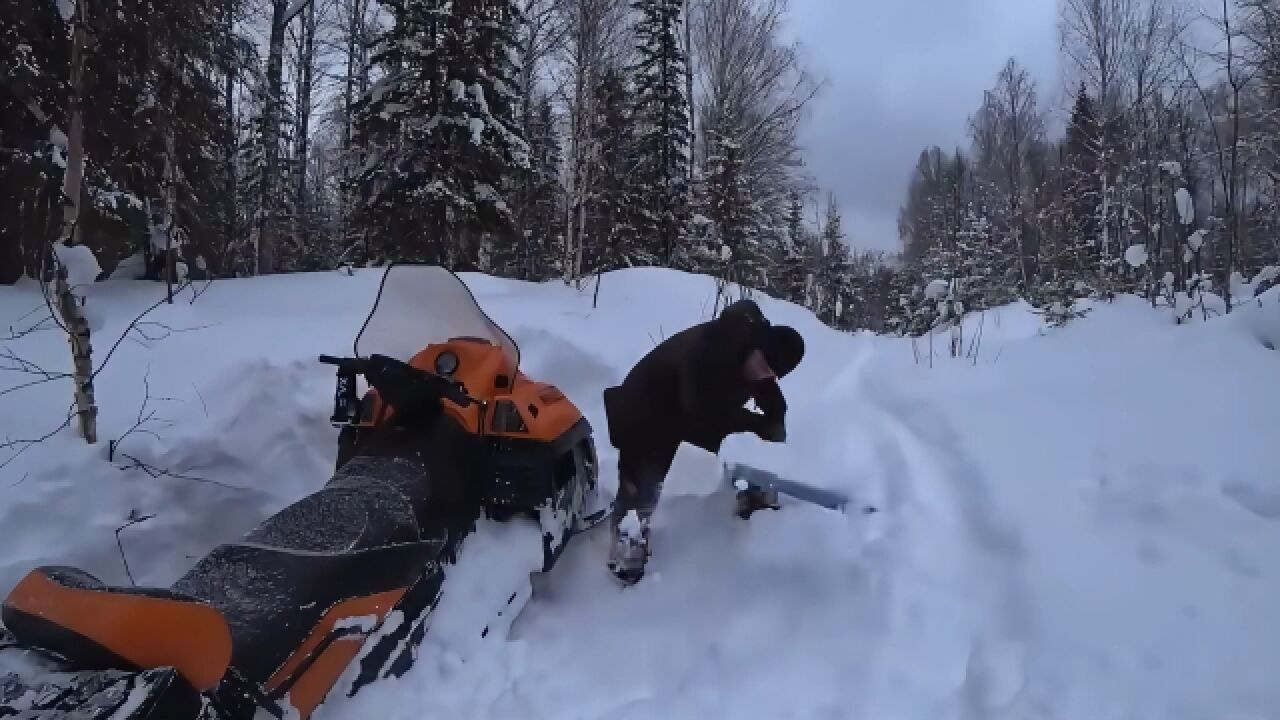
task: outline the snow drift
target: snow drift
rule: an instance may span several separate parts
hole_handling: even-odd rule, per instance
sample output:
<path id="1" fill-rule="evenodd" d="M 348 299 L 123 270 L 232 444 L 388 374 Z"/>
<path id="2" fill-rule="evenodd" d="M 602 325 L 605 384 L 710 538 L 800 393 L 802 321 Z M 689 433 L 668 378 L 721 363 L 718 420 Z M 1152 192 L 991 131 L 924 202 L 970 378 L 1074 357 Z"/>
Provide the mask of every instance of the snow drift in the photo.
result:
<path id="1" fill-rule="evenodd" d="M 466 603 L 443 604 L 411 674 L 326 705 L 319 717 L 622 718 L 721 716 L 824 718 L 1280 719 L 1280 630 L 1280 445 L 1280 289 L 1271 290 L 1227 316 L 1183 327 L 1134 297 L 1095 307 L 1089 318 L 1051 332 L 1021 303 L 969 319 L 983 324 L 980 345 L 966 329 L 966 357 L 949 359 L 942 341 L 930 363 L 926 343 L 834 332 L 799 307 L 761 297 L 766 314 L 803 332 L 810 356 L 783 384 L 792 406 L 788 445 L 774 447 L 738 436 L 719 458 L 682 450 L 654 524 L 654 562 L 644 583 L 622 592 L 604 570 L 606 533 L 584 536 L 538 589 L 523 615 L 482 642 L 454 631 Z M 112 354 L 97 380 L 101 443 L 88 447 L 68 428 L 34 444 L 65 421 L 71 396 L 66 369 L 68 347 L 32 284 L 0 289 L 0 352 L 0 593 L 36 564 L 75 564 L 111 583 L 169 584 L 203 553 L 324 482 L 332 468 L 337 433 L 328 426 L 333 374 L 315 356 L 346 353 L 377 289 L 378 272 L 367 271 L 216 281 L 195 299 L 190 289 L 124 331 L 164 290 L 148 283 L 116 280 L 85 286 L 97 363 Z M 561 386 L 589 417 L 600 439 L 603 486 L 617 486 L 599 393 L 658 341 L 715 311 L 712 279 L 647 268 L 607 274 L 595 309 L 592 291 L 466 275 L 482 306 L 520 343 L 525 370 Z M 796 503 L 744 522 L 731 515 L 731 495 L 718 484 L 719 462 L 740 458 L 853 495 L 881 512 L 843 515 Z M 486 564 L 501 561 L 501 546 L 475 547 Z"/>

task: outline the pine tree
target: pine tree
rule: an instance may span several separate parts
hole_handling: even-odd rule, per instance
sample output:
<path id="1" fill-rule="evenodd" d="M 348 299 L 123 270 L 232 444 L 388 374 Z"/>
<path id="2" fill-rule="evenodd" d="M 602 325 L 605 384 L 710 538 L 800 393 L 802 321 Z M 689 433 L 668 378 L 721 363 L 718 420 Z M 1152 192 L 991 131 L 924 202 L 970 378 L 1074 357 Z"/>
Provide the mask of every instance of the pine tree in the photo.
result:
<path id="1" fill-rule="evenodd" d="M 743 149 L 734 139 L 718 136 L 714 142 L 714 151 L 708 163 L 709 169 L 707 180 L 708 210 L 720 246 L 726 248 L 730 260 L 725 270 L 729 281 L 751 286 L 759 279 L 765 258 L 758 229 L 756 225 L 743 165 Z"/>
<path id="2" fill-rule="evenodd" d="M 584 195 L 587 206 L 583 240 L 585 266 L 598 272 L 624 267 L 656 264 L 656 258 L 648 247 L 636 242 L 635 209 L 638 199 L 635 192 L 636 142 L 632 120 L 632 100 L 625 78 L 621 72 L 610 70 L 605 73 L 596 89 L 591 133 L 598 145 L 591 176 L 596 179 Z"/>
<path id="3" fill-rule="evenodd" d="M 1097 265 L 1096 241 L 1100 233 L 1099 212 L 1102 202 L 1102 188 L 1099 182 L 1100 156 L 1100 130 L 1091 99 L 1082 84 L 1067 128 L 1063 171 L 1066 176 L 1063 201 L 1064 207 L 1064 245 L 1059 250 L 1061 257 L 1055 259 L 1051 266 L 1083 280 L 1086 273 L 1092 274 Z"/>
<path id="4" fill-rule="evenodd" d="M 1040 250 L 1041 283 L 1030 293 L 1030 300 L 1052 325 L 1058 326 L 1085 315 L 1078 308 L 1078 300 L 1096 293 L 1098 285 L 1100 219 L 1103 188 L 1100 178 L 1101 158 L 1100 145 L 1102 138 L 1092 99 L 1083 84 L 1078 91 L 1063 145 L 1063 191 L 1048 210 L 1058 215 L 1061 231 L 1057 241 L 1043 243 Z"/>
<path id="5" fill-rule="evenodd" d="M 830 324 L 835 325 L 843 313 L 843 301 L 847 291 L 847 269 L 849 262 L 849 249 L 845 241 L 842 218 L 834 198 L 830 196 L 822 232 L 822 249 L 820 265 L 815 281 L 818 291 L 815 304 L 811 308 L 821 319 Z"/>
<path id="6" fill-rule="evenodd" d="M 361 196 L 356 218 L 368 232 L 377 254 L 386 259 L 417 260 L 457 267 L 482 268 L 506 246 L 514 245 L 514 219 L 507 199 L 517 181 L 517 173 L 529 167 L 528 145 L 520 136 L 516 119 L 514 31 L 518 16 L 510 0 L 472 0 L 466 3 L 443 0 L 381 0 L 394 17 L 392 26 L 377 40 L 373 61 L 385 68 L 388 74 L 361 99 L 356 110 L 356 141 L 369 155 L 360 175 Z"/>
<path id="7" fill-rule="evenodd" d="M 805 304 L 809 275 L 810 243 L 803 224 L 803 200 L 799 191 L 792 191 L 788 208 L 786 246 L 777 275 L 775 290 L 779 296 L 797 304 Z"/>
<path id="8" fill-rule="evenodd" d="M 222 240 L 216 151 L 226 122 L 209 69 L 216 66 L 214 13 L 206 4 L 188 0 L 117 0 L 85 3 L 89 48 L 85 51 L 80 98 L 83 115 L 84 174 L 76 232 L 108 271 L 129 254 L 144 255 L 149 277 L 160 278 L 175 270 L 184 248 L 187 262 L 212 256 Z M 0 220 L 0 245 L 13 254 L 14 262 L 0 265 L 31 273 L 37 265 L 37 246 L 50 238 L 43 228 L 51 198 L 41 187 L 55 188 L 61 185 L 62 166 L 51 158 L 65 151 L 70 93 L 67 85 L 70 29 L 60 11 L 74 6 L 41 1 L 4 9 L 6 20 L 0 32 L 0 48 L 11 45 L 18 64 L 0 81 L 0 101 L 8 111 L 0 121 L 0 169 L 14 195 L 0 191 L 0 202 L 11 205 Z M 4 237 L 11 228 L 24 226 L 13 245 Z"/>
<path id="9" fill-rule="evenodd" d="M 639 137 L 637 178 L 639 196 L 644 199 L 637 228 L 643 241 L 653 248 L 659 260 L 669 266 L 676 259 L 690 215 L 688 191 L 688 153 L 691 142 L 689 123 L 689 99 L 684 96 L 687 61 L 682 50 L 681 39 L 684 0 L 635 0 L 633 7 L 641 14 L 636 28 L 638 59 L 634 72 L 636 91 L 635 121 Z"/>
<path id="10" fill-rule="evenodd" d="M 225 226 L 219 197 L 222 191 L 219 156 L 226 122 L 218 88 L 207 68 L 215 67 L 219 51 L 216 8 L 195 0 L 172 0 L 163 4 L 150 0 L 137 0 L 138 10 L 146 19 L 148 53 L 140 82 L 145 110 L 131 113 L 137 123 L 147 175 L 145 185 L 136 191 L 152 211 L 151 247 L 143 253 L 151 259 L 149 277 L 174 281 L 175 264 L 184 259 L 189 267 L 213 255 L 224 242 L 221 231 Z M 120 36 L 137 31 L 137 25 L 121 23 Z M 132 168 L 120 168 L 119 174 L 126 177 Z"/>
<path id="11" fill-rule="evenodd" d="M 543 96 L 531 103 L 531 116 L 526 123 L 525 131 L 530 149 L 530 167 L 521 174 L 521 189 L 517 196 L 518 246 L 513 253 L 514 265 L 509 271 L 516 277 L 528 280 L 542 280 L 559 274 L 559 263 L 563 255 L 563 249 L 557 245 L 558 224 L 564 199 L 558 179 L 562 156 L 560 140 L 555 128 L 556 117 L 550 98 Z"/>
<path id="12" fill-rule="evenodd" d="M 41 262 L 41 249 L 49 237 L 50 202 L 56 202 L 61 173 L 55 159 L 54 146 L 65 128 L 66 68 L 70 51 L 69 32 L 54 3 L 25 0 L 0 0 L 0 55 L 7 65 L 0 72 L 0 177 L 5 178 L 0 184 L 0 283 L 13 283 L 24 275 L 35 276 Z"/>

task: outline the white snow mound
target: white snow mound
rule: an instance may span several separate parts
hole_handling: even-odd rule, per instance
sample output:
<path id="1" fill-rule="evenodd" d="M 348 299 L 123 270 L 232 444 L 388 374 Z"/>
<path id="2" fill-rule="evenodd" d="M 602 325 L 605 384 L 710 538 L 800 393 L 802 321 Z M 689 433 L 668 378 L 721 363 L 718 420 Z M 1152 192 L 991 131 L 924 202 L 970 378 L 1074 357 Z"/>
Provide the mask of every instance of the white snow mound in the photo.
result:
<path id="1" fill-rule="evenodd" d="M 495 616 L 483 598 L 531 594 L 522 576 L 542 563 L 537 529 L 494 524 L 467 547 L 409 674 L 330 699 L 316 719 L 456 717 L 494 719 L 761 717 L 766 718 L 1125 718 L 1129 720 L 1276 719 L 1280 701 L 1280 642 L 1273 631 L 1280 602 L 1280 382 L 1280 289 L 1271 289 L 1223 316 L 1179 326 L 1138 297 L 1093 304 L 1088 318 L 1051 331 L 1023 302 L 965 318 L 965 355 L 951 360 L 945 345 L 834 332 L 794 305 L 758 298 L 771 320 L 796 326 L 806 339 L 806 361 L 782 383 L 788 398 L 788 443 L 770 446 L 751 436 L 732 437 L 719 457 L 684 447 L 673 467 L 651 529 L 654 555 L 644 581 L 623 591 L 607 572 L 608 531 L 575 539 L 518 618 L 505 617 L 482 642 L 474 626 Z M 315 356 L 348 353 L 381 277 L 373 270 L 219 281 L 159 306 L 121 340 L 96 381 L 100 443 L 88 446 L 70 425 L 37 443 L 65 422 L 71 398 L 69 352 L 34 283 L 0 288 L 0 328 L 11 328 L 0 375 L 0 594 L 38 564 L 74 564 L 113 584 L 168 585 L 217 543 L 234 541 L 270 513 L 322 486 L 332 470 L 337 434 L 329 425 L 334 375 Z M 711 316 L 717 295 L 713 279 L 664 270 L 637 269 L 606 274 L 594 308 L 594 290 L 464 275 L 485 310 L 520 343 L 524 373 L 556 384 L 582 408 L 597 433 L 603 489 L 614 492 L 618 481 L 600 395 L 660 340 Z M 854 510 L 845 515 L 793 502 L 743 521 L 733 514 L 733 490 L 720 479 L 725 461 L 743 461 L 855 497 Z M 83 286 L 100 319 L 94 333 L 94 362 L 101 362 L 135 316 L 164 296 L 163 284 L 121 279 Z M 122 557 L 115 533 L 131 517 L 155 516 L 121 531 Z"/>

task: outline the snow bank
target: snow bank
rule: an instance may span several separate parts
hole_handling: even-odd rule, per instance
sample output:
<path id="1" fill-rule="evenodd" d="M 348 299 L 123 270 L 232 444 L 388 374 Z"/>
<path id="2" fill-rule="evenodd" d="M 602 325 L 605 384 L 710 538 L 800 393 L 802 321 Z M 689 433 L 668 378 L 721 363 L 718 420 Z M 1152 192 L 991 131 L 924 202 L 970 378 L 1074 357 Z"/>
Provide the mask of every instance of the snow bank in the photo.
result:
<path id="1" fill-rule="evenodd" d="M 1280 704 L 1280 639 L 1271 632 L 1280 602 L 1280 450 L 1273 437 L 1280 420 L 1280 288 L 1226 316 L 1180 327 L 1137 297 L 1095 304 L 1088 319 L 1052 331 L 1022 302 L 965 320 L 965 358 L 921 357 L 923 342 L 832 332 L 802 308 L 761 297 L 766 314 L 803 332 L 809 357 L 783 384 L 792 409 L 785 446 L 735 436 L 719 458 L 683 448 L 653 524 L 654 557 L 646 580 L 623 592 L 605 571 L 608 532 L 594 532 L 571 544 L 556 571 L 539 580 L 525 612 L 481 641 L 466 629 L 488 610 L 448 593 L 411 673 L 326 704 L 317 717 L 616 718 L 781 717 L 1159 719 L 1275 718 Z M 140 583 L 166 584 L 216 543 L 236 538 L 264 516 L 325 482 L 334 458 L 335 434 L 328 424 L 333 375 L 314 356 L 345 353 L 377 288 L 376 271 L 217 281 L 193 304 L 189 292 L 155 311 L 117 350 L 98 381 L 101 445 L 88 447 L 70 429 L 26 450 L 0 472 L 0 592 L 36 563 L 73 563 L 111 582 L 129 582 L 113 534 L 132 512 L 156 516 L 121 533 L 131 572 Z M 525 372 L 561 385 L 597 429 L 605 489 L 617 487 L 600 394 L 662 338 L 711 316 L 716 306 L 714 281 L 666 270 L 638 269 L 605 275 L 593 308 L 594 282 L 577 289 L 464 276 L 489 314 L 520 342 Z M 738 458 L 853 495 L 881 512 L 840 514 L 794 503 L 744 522 L 732 515 L 732 492 L 719 484 L 719 464 Z M 71 388 L 60 379 L 0 395 L 0 435 L 37 438 L 64 420 Z M 120 280 L 93 284 L 88 302 L 105 313 L 94 341 L 99 360 L 137 313 L 163 296 L 156 284 Z M 519 526 L 466 548 L 471 585 L 483 586 L 491 563 L 533 566 L 539 559 Z M 56 330 L 41 329 L 0 346 L 53 373 L 67 369 L 67 346 Z M 40 321 L 38 289 L 0 287 L 0 326 L 21 330 Z M 125 437 L 113 463 L 106 446 L 135 426 L 148 386 L 156 414 L 146 427 Z M 1 360 L 0 393 L 40 378 Z M 172 473 L 153 477 L 129 458 Z"/>

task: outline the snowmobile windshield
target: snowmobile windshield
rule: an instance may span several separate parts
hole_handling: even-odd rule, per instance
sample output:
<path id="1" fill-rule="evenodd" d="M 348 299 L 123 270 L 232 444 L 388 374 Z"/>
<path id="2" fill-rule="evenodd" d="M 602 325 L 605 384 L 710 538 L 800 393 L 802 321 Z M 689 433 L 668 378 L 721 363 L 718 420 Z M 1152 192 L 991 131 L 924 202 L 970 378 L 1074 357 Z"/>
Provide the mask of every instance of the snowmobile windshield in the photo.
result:
<path id="1" fill-rule="evenodd" d="M 428 345 L 463 338 L 480 339 L 501 348 L 513 371 L 519 367 L 519 349 L 513 339 L 483 311 L 470 289 L 456 274 L 440 266 L 403 264 L 389 266 L 385 272 L 373 307 L 355 342 L 355 356 L 366 357 L 377 354 L 408 362 Z"/>

